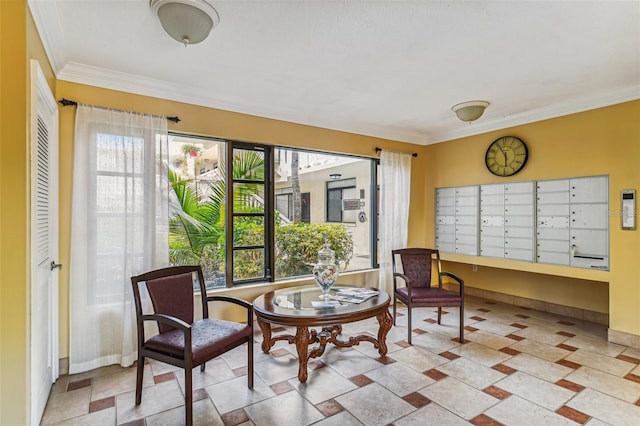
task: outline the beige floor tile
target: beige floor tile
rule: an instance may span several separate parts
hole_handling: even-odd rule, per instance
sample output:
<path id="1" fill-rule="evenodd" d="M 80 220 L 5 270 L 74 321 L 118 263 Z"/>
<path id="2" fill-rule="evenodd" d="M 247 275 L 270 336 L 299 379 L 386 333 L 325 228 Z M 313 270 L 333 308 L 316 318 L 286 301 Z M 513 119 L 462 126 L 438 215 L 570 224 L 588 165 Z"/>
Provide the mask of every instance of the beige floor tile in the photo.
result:
<path id="1" fill-rule="evenodd" d="M 324 418 L 323 414 L 318 411 L 313 405 L 303 398 L 296 391 L 290 391 L 265 401 L 258 402 L 247 407 L 245 409 L 250 418 L 256 425 L 267 426 L 281 426 L 288 421 L 293 420 L 297 426 L 303 426 L 311 424 Z"/>
<path id="2" fill-rule="evenodd" d="M 567 380 L 612 396 L 631 403 L 634 403 L 640 399 L 640 383 L 635 382 L 593 369 L 589 367 L 583 366 L 566 377 Z"/>
<path id="3" fill-rule="evenodd" d="M 462 356 L 489 367 L 499 363 L 501 363 L 510 358 L 512 356 L 507 354 L 480 344 L 474 342 L 470 342 L 455 348 L 450 351 L 456 354 Z"/>
<path id="4" fill-rule="evenodd" d="M 519 371 L 506 377 L 494 385 L 497 387 L 550 410 L 555 411 L 567 402 L 571 398 L 576 394 L 573 391 Z"/>
<path id="5" fill-rule="evenodd" d="M 575 426 L 576 423 L 554 412 L 514 395 L 513 395 L 498 404 L 488 409 L 485 414 L 495 420 L 507 426 L 538 426 L 542 425 L 549 426 Z"/>
<path id="6" fill-rule="evenodd" d="M 513 323 L 517 323 L 522 321 L 522 319 L 515 316 L 516 312 L 512 312 L 505 310 L 501 308 L 497 308 L 496 305 L 488 305 L 484 308 L 492 310 L 489 312 L 478 311 L 477 315 L 486 319 L 492 321 L 500 323 L 507 325 L 511 325 Z"/>
<path id="7" fill-rule="evenodd" d="M 346 411 L 343 411 L 339 413 L 329 417 L 314 424 L 314 426 L 362 426 L 362 423 L 356 419 L 353 415 Z"/>
<path id="8" fill-rule="evenodd" d="M 139 419 L 171 409 L 178 407 L 184 404 L 184 397 L 176 380 L 172 380 L 148 387 L 142 389 L 142 400 L 140 405 L 135 406 L 135 391 L 120 394 L 116 398 L 117 422 L 120 424 Z"/>
<path id="9" fill-rule="evenodd" d="M 228 366 L 231 370 L 246 366 L 248 361 L 247 354 L 247 345 L 242 345 L 231 350 L 221 355 L 219 358 L 225 361 Z M 261 347 L 261 339 L 260 343 L 254 342 L 253 356 L 254 358 L 254 364 L 268 359 L 271 356 L 262 352 Z"/>
<path id="10" fill-rule="evenodd" d="M 297 376 L 299 367 L 298 359 L 292 355 L 289 354 L 277 357 L 270 357 L 269 359 L 256 363 L 254 366 L 255 373 L 263 379 L 265 383 L 269 385 L 281 382 Z"/>
<path id="11" fill-rule="evenodd" d="M 437 333 L 428 333 L 426 334 L 418 335 L 413 337 L 412 342 L 413 346 L 417 348 L 422 348 L 427 350 L 432 353 L 437 354 L 450 350 L 456 347 L 460 346 L 460 342 L 452 340 L 452 338 L 446 335 L 442 335 Z"/>
<path id="12" fill-rule="evenodd" d="M 590 367 L 616 376 L 622 377 L 630 372 L 637 365 L 632 363 L 621 360 L 599 353 L 592 352 L 584 349 L 580 349 L 565 357 L 566 360 Z"/>
<path id="13" fill-rule="evenodd" d="M 602 421 L 613 425 L 624 426 L 638 426 L 640 417 L 640 407 L 623 401 L 592 389 L 585 389 L 573 399 L 567 403 L 567 406 L 594 417 Z"/>
<path id="14" fill-rule="evenodd" d="M 491 385 L 505 377 L 505 374 L 499 372 L 491 368 L 466 358 L 460 357 L 438 367 L 438 370 L 463 382 L 478 389 L 483 389 Z"/>
<path id="15" fill-rule="evenodd" d="M 457 338 L 459 335 L 459 327 L 458 316 L 456 315 L 452 317 L 452 314 L 447 314 L 449 315 L 444 316 L 440 325 L 436 323 L 430 324 L 422 323 L 426 325 L 419 327 L 430 333 L 436 333 L 441 334 L 450 338 Z M 417 328 L 414 325 L 413 328 Z"/>
<path id="16" fill-rule="evenodd" d="M 93 378 L 93 385 L 91 401 L 95 401 L 127 392 L 135 390 L 136 386 L 136 368 L 120 369 L 110 374 L 102 374 Z M 145 364 L 143 380 L 143 387 L 153 386 L 154 382 L 151 367 Z"/>
<path id="17" fill-rule="evenodd" d="M 393 426 L 425 426 L 425 424 L 455 426 L 467 426 L 470 424 L 462 418 L 443 408 L 435 402 L 433 402 L 400 419 L 393 422 Z"/>
<path id="18" fill-rule="evenodd" d="M 414 407 L 383 387 L 375 383 L 373 383 L 336 398 L 336 401 L 352 414 L 356 418 L 365 425 L 370 426 L 384 426 L 409 413 L 415 410 Z"/>
<path id="19" fill-rule="evenodd" d="M 434 380 L 399 362 L 386 365 L 366 373 L 366 376 L 383 386 L 387 389 L 399 396 L 403 396 L 419 390 L 433 383 Z"/>
<path id="20" fill-rule="evenodd" d="M 480 321 L 471 325 L 480 330 L 502 336 L 506 336 L 522 329 L 515 327 L 509 325 L 494 321 Z M 482 317 L 481 312 L 478 316 Z"/>
<path id="21" fill-rule="evenodd" d="M 318 359 L 338 372 L 347 378 L 366 373 L 366 372 L 380 367 L 382 364 L 372 359 L 360 352 L 353 349 L 345 350 L 341 350 L 330 345 L 322 356 Z M 296 371 L 296 378 L 297 376 L 297 369 Z"/>
<path id="22" fill-rule="evenodd" d="M 435 354 L 430 351 L 419 346 L 412 346 L 391 354 L 390 357 L 419 372 L 423 372 L 448 362 L 448 359 Z"/>
<path id="23" fill-rule="evenodd" d="M 564 378 L 569 374 L 574 371 L 573 369 L 553 362 L 548 361 L 526 353 L 521 353 L 505 361 L 504 364 L 517 370 L 522 371 L 531 375 L 553 383 Z"/>
<path id="24" fill-rule="evenodd" d="M 248 389 L 247 384 L 246 377 L 242 376 L 234 379 L 213 385 L 205 388 L 215 407 L 220 414 L 224 414 L 249 405 L 275 396 L 275 394 L 269 386 L 257 375 L 254 379 L 254 389 Z"/>
<path id="25" fill-rule="evenodd" d="M 499 400 L 452 377 L 447 377 L 421 390 L 420 393 L 444 408 L 465 419 L 469 420 L 477 416 L 492 406 L 499 402 Z"/>
<path id="26" fill-rule="evenodd" d="M 209 398 L 193 402 L 193 426 L 224 426 L 224 424 Z M 184 405 L 179 407 L 150 416 L 145 419 L 145 426 L 182 426 L 186 424 L 185 409 Z"/>
<path id="27" fill-rule="evenodd" d="M 565 344 L 582 349 L 588 350 L 592 352 L 605 354 L 609 356 L 614 357 L 625 351 L 626 347 L 608 342 L 606 340 L 591 336 L 585 335 L 577 335 L 569 339 L 564 342 Z"/>
<path id="28" fill-rule="evenodd" d="M 613 426 L 609 423 L 607 423 L 596 418 L 592 417 L 585 423 L 585 426 Z"/>
<path id="29" fill-rule="evenodd" d="M 192 370 L 192 389 L 199 389 L 218 383 L 235 378 L 236 376 L 222 359 L 217 359 L 207 362 L 204 373 L 200 371 L 200 367 L 197 367 Z M 184 370 L 181 370 L 174 373 L 177 379 L 183 393 L 184 393 Z"/>
<path id="30" fill-rule="evenodd" d="M 528 327 L 515 332 L 514 334 L 522 337 L 544 343 L 548 345 L 555 346 L 566 341 L 568 337 L 562 335 L 556 334 L 559 330 L 556 328 L 546 328 L 532 327 Z"/>
<path id="31" fill-rule="evenodd" d="M 60 377 L 59 377 L 53 385 L 50 393 L 51 395 L 59 393 L 63 393 L 66 392 L 69 379 L 69 375 L 64 375 Z"/>
<path id="32" fill-rule="evenodd" d="M 474 342 L 478 343 L 483 345 L 497 350 L 515 343 L 516 342 L 512 339 L 481 330 L 473 332 L 465 332 L 465 339 Z"/>
<path id="33" fill-rule="evenodd" d="M 324 367 L 309 372 L 309 375 L 306 383 L 300 383 L 297 377 L 288 381 L 299 393 L 314 405 L 327 400 L 338 396 L 357 388 L 355 384 L 331 368 Z"/>
<path id="34" fill-rule="evenodd" d="M 113 408 L 106 409 L 98 411 L 81 416 L 58 422 L 55 423 L 56 426 L 76 426 L 99 425 L 107 425 L 112 426 L 116 425 L 116 410 L 114 406 Z"/>
<path id="35" fill-rule="evenodd" d="M 148 359 L 148 362 L 151 367 L 152 372 L 153 376 L 161 375 L 167 373 L 181 370 L 181 368 L 176 366 L 152 359 Z"/>
<path id="36" fill-rule="evenodd" d="M 638 359 L 640 359 L 640 348 L 636 348 L 631 347 L 627 348 L 620 354 L 626 356 Z"/>
<path id="37" fill-rule="evenodd" d="M 49 399 L 42 418 L 42 424 L 53 424 L 60 421 L 88 414 L 90 401 L 91 391 L 91 387 L 87 387 L 68 392 L 52 394 Z"/>
<path id="38" fill-rule="evenodd" d="M 565 357 L 571 353 L 570 351 L 553 346 L 540 342 L 528 339 L 517 342 L 509 347 L 513 349 L 553 362 L 557 361 Z"/>

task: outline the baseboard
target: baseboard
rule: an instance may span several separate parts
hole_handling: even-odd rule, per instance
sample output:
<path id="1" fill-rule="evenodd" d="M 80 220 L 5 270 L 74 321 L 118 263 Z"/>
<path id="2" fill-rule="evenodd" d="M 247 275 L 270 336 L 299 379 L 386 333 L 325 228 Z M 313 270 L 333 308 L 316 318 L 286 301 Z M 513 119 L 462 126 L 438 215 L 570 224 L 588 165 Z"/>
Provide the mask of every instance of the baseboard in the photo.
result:
<path id="1" fill-rule="evenodd" d="M 543 311 L 604 325 L 609 325 L 609 316 L 608 314 L 547 302 L 487 290 L 471 287 L 465 287 L 465 294 L 514 305 L 517 306 Z"/>
<path id="2" fill-rule="evenodd" d="M 65 358 L 60 358 L 59 361 L 59 374 L 60 376 L 67 375 L 69 371 L 69 358 L 67 357 Z"/>
<path id="3" fill-rule="evenodd" d="M 609 328 L 608 331 L 608 342 L 614 343 L 630 347 L 639 348 L 640 350 L 640 336 L 633 334 L 616 330 Z"/>

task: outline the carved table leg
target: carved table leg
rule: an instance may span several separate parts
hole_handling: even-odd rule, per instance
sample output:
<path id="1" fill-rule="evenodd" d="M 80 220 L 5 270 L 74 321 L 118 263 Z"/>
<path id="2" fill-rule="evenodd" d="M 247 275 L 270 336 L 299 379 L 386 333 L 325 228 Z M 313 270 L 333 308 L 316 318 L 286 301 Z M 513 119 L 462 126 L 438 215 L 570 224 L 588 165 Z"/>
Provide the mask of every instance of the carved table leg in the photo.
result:
<path id="1" fill-rule="evenodd" d="M 384 311 L 377 315 L 377 319 L 379 323 L 378 339 L 379 347 L 378 349 L 381 356 L 385 356 L 387 352 L 386 337 L 388 333 L 391 328 L 393 321 L 393 319 L 387 308 Z"/>
<path id="2" fill-rule="evenodd" d="M 296 331 L 295 342 L 299 360 L 299 369 L 298 378 L 301 383 L 305 383 L 307 379 L 308 352 L 309 340 L 309 331 L 308 327 L 298 326 Z"/>
<path id="3" fill-rule="evenodd" d="M 263 341 L 261 347 L 264 353 L 268 353 L 271 347 L 271 324 L 263 321 L 259 318 L 257 318 L 258 324 L 263 334 Z"/>

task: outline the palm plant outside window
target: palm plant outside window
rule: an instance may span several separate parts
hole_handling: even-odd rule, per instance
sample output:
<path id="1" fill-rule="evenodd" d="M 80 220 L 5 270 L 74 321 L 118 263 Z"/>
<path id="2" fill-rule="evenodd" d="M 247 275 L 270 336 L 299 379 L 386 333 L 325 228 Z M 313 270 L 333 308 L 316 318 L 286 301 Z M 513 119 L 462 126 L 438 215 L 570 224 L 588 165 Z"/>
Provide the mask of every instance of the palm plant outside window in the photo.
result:
<path id="1" fill-rule="evenodd" d="M 172 188 L 170 200 L 170 260 L 172 264 L 201 264 L 205 273 L 207 288 L 226 287 L 254 282 L 266 282 L 293 277 L 310 275 L 319 250 L 325 242 L 329 243 L 346 270 L 356 270 L 374 267 L 376 205 L 370 201 L 375 193 L 375 160 L 351 156 L 339 155 L 212 139 L 198 138 L 170 134 L 170 180 Z M 329 188 L 343 188 L 340 201 L 333 200 L 328 208 Z M 342 176 L 342 184 L 336 181 L 335 174 Z"/>

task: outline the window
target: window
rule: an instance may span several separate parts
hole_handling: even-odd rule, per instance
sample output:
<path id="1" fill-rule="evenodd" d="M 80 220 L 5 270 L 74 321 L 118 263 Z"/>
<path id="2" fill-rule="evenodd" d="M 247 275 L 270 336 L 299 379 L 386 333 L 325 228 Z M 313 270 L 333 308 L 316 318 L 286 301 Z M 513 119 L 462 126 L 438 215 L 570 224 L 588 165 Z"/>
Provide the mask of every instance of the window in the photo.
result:
<path id="1" fill-rule="evenodd" d="M 200 263 L 206 276 L 207 288 L 277 280 L 289 277 L 310 275 L 319 250 L 325 241 L 330 243 L 347 270 L 365 269 L 375 266 L 375 223 L 377 219 L 375 200 L 375 160 L 352 156 L 328 154 L 249 143 L 170 135 L 173 194 L 170 247 L 171 262 L 175 264 Z"/>
<path id="2" fill-rule="evenodd" d="M 359 210 L 360 203 L 364 198 L 356 199 L 356 178 L 327 182 L 327 222 L 348 222 L 352 223 L 356 221 L 358 214 L 353 212 Z"/>
<path id="3" fill-rule="evenodd" d="M 227 276 L 227 286 L 258 281 L 270 281 L 272 273 L 271 262 L 272 252 L 271 248 L 272 234 L 273 200 L 267 165 L 271 162 L 271 149 L 267 146 L 233 143 L 227 153 L 227 164 L 233 164 L 226 178 L 232 183 L 228 186 L 227 196 L 234 201 L 227 208 L 227 241 L 232 241 L 226 248 L 229 269 L 234 273 Z"/>
<path id="4" fill-rule="evenodd" d="M 289 187 L 288 192 L 276 194 L 276 210 L 279 215 L 280 220 L 289 223 L 294 219 L 293 214 L 294 214 L 293 195 Z M 301 222 L 305 223 L 309 223 L 310 219 L 310 201 L 311 197 L 309 192 L 301 193 Z"/>

